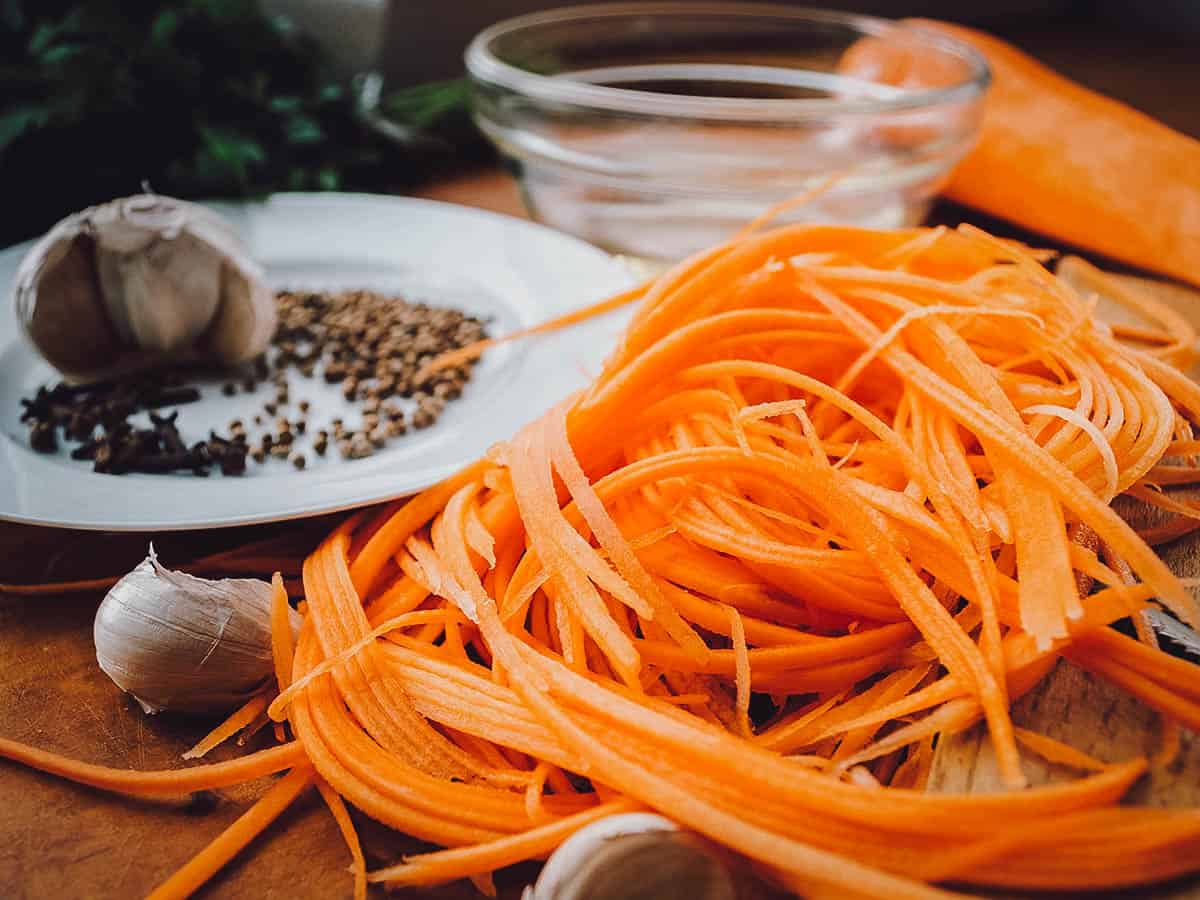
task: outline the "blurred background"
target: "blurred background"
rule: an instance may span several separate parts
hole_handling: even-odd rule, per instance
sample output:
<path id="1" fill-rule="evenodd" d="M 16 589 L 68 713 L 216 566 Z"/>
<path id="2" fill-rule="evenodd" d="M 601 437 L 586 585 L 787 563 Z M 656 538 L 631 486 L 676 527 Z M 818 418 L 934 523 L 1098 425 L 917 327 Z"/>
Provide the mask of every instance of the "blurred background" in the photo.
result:
<path id="1" fill-rule="evenodd" d="M 402 192 L 464 170 L 495 164 L 491 149 L 472 128 L 467 111 L 461 52 L 474 33 L 498 19 L 563 4 L 550 0 L 8 0 L 0 0 L 0 194 L 6 201 L 0 220 L 0 246 L 34 236 L 72 210 L 149 186 L 161 192 L 187 197 L 255 196 L 278 190 L 350 190 Z M 1123 100 L 1183 131 L 1200 136 L 1200 75 L 1195 47 L 1200 31 L 1200 1 L 1122 2 L 1115 0 L 825 0 L 824 6 L 892 17 L 929 16 L 964 22 L 998 33 L 1083 84 Z"/>
<path id="2" fill-rule="evenodd" d="M 915 16 L 940 18 L 982 27 L 1024 43 L 1043 46 L 1048 42 L 1084 44 L 1086 38 L 1110 37 L 1094 47 L 1116 53 L 1113 66 L 1144 57 L 1147 49 L 1136 38 L 1149 36 L 1152 44 L 1176 41 L 1181 51 L 1195 52 L 1194 37 L 1200 33 L 1200 2 L 1193 0 L 959 0 L 816 0 L 788 5 L 814 6 L 896 18 Z M 387 7 L 385 49 L 383 64 L 388 75 L 402 82 L 431 77 L 445 77 L 455 71 L 462 48 L 474 33 L 496 20 L 554 6 L 575 4 L 521 0 L 402 0 L 373 4 L 364 0 L 325 2 L 316 0 L 275 0 L 274 5 L 302 15 L 326 7 Z"/>

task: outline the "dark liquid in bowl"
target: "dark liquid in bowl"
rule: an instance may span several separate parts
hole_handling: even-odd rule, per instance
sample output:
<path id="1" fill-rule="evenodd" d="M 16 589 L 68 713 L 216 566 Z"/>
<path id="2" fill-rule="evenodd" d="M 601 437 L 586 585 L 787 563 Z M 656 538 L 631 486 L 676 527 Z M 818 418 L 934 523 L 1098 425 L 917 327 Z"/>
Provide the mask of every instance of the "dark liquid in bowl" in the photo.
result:
<path id="1" fill-rule="evenodd" d="M 833 95 L 828 91 L 812 88 L 747 81 L 664 78 L 662 79 L 616 80 L 602 83 L 609 87 L 681 96 L 710 97 L 745 99 L 802 99 L 825 98 Z"/>
<path id="2" fill-rule="evenodd" d="M 743 100 L 806 100 L 890 97 L 899 92 L 896 88 L 813 69 L 768 64 L 663 62 L 650 64 L 615 65 L 575 70 L 556 77 L 600 86 L 680 97 L 698 97 Z"/>

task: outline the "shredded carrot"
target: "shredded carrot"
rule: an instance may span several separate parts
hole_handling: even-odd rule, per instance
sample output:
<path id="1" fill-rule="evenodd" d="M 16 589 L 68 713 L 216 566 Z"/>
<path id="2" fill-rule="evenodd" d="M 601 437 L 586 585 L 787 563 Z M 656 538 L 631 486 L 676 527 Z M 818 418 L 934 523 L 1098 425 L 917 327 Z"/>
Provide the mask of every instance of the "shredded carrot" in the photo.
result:
<path id="1" fill-rule="evenodd" d="M 354 858 L 356 897 L 367 879 L 399 886 L 467 879 L 490 891 L 493 870 L 546 855 L 582 825 L 617 811 L 649 807 L 770 869 L 781 884 L 811 896 L 926 900 L 956 895 L 934 883 L 1087 891 L 1165 880 L 1200 870 L 1200 821 L 1194 812 L 1117 806 L 1150 763 L 1141 758 L 1108 765 L 1058 741 L 1014 727 L 1009 709 L 1065 656 L 1128 691 L 1180 727 L 1200 727 L 1200 669 L 1106 627 L 1157 600 L 1193 624 L 1200 612 L 1185 586 L 1108 502 L 1128 491 L 1197 524 L 1200 513 L 1146 485 L 1200 479 L 1200 470 L 1164 460 L 1193 454 L 1200 393 L 1179 371 L 1192 338 L 1168 313 L 1132 298 L 1154 327 L 1120 333 L 1095 320 L 1093 302 L 1043 268 L 1044 256 L 969 228 L 879 232 L 831 225 L 747 231 L 674 267 L 656 280 L 542 330 L 641 299 L 623 338 L 593 385 L 536 419 L 474 464 L 416 497 L 347 519 L 303 562 L 304 625 L 293 642 L 285 590 L 274 581 L 272 635 L 280 693 L 268 710 L 297 740 L 239 761 L 162 774 L 100 769 L 0 740 L 0 755 L 101 788 L 158 796 L 292 769 L 317 782 Z M 925 793 L 937 741 L 982 719 L 1010 791 L 964 796 Z M 365 874 L 347 803 L 383 824 L 445 848 Z M 1064 784 L 1025 788 L 1020 747 L 1083 773 Z M 205 851 L 180 884 L 192 888 L 253 836 L 249 824 L 218 851 Z M 751 696 L 771 700 L 778 711 L 756 726 L 748 720 Z M 1167 723 L 1157 765 L 1175 752 L 1176 725 Z M 1104 290 L 1105 276 L 1087 272 L 1089 290 Z M 250 818 L 263 828 L 271 808 Z"/>
<path id="2" fill-rule="evenodd" d="M 259 693 L 254 696 L 241 707 L 199 741 L 194 747 L 182 754 L 182 758 L 188 760 L 200 758 L 255 721 L 267 709 L 270 699 L 267 693 Z"/>
<path id="3" fill-rule="evenodd" d="M 430 361 L 415 377 L 415 382 L 420 383 L 436 372 L 465 363 L 477 358 L 490 348 L 524 338 L 557 330 L 618 309 L 640 299 L 645 290 L 645 286 L 640 286 L 586 307 L 524 329 L 520 329 L 502 337 L 481 340 L 462 348 L 444 353 Z"/>
<path id="4" fill-rule="evenodd" d="M 744 737 L 751 737 L 752 727 L 749 718 L 749 710 L 751 690 L 751 675 L 750 660 L 743 621 L 737 609 L 733 607 L 726 607 L 730 625 L 730 629 L 736 668 L 735 680 L 736 690 L 736 708 L 738 716 L 738 730 Z"/>
<path id="5" fill-rule="evenodd" d="M 354 900 L 365 900 L 367 893 L 367 875 L 365 859 L 359 839 L 342 797 L 322 779 L 316 776 L 315 783 L 319 792 L 335 821 L 351 855 L 354 878 Z"/>
<path id="6" fill-rule="evenodd" d="M 306 766 L 293 770 L 281 779 L 245 813 L 200 852 L 148 895 L 147 900 L 181 900 L 191 895 L 264 830 L 305 790 L 312 785 L 313 777 L 311 769 Z"/>
<path id="7" fill-rule="evenodd" d="M 1014 728 L 1014 734 L 1020 743 L 1049 762 L 1087 771 L 1100 772 L 1108 768 L 1106 764 L 1086 753 L 1045 735 L 1021 728 Z"/>
<path id="8" fill-rule="evenodd" d="M 300 745 L 294 742 L 254 753 L 225 762 L 207 764 L 175 770 L 141 771 L 105 767 L 77 761 L 0 737 L 0 756 L 39 770 L 102 790 L 142 797 L 168 797 L 243 783 L 303 763 L 305 755 Z"/>
<path id="9" fill-rule="evenodd" d="M 272 594 L 270 610 L 270 622 L 273 657 L 278 690 L 285 691 L 292 682 L 292 659 L 293 655 L 292 636 L 287 592 L 280 574 L 276 571 L 272 578 Z"/>
<path id="10" fill-rule="evenodd" d="M 1181 729 L 1176 721 L 1163 716 L 1161 726 L 1161 743 L 1159 748 L 1151 759 L 1152 765 L 1163 768 L 1169 767 L 1177 758 L 1182 748 Z"/>

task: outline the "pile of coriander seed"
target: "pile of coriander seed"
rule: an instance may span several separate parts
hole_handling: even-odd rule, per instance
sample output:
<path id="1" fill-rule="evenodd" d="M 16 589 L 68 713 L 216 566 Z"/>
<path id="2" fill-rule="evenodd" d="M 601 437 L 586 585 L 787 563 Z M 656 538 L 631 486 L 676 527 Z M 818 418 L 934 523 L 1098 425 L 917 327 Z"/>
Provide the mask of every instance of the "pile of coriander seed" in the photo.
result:
<path id="1" fill-rule="evenodd" d="M 484 322 L 458 310 L 413 302 L 367 290 L 337 291 L 282 291 L 277 294 L 279 322 L 270 350 L 240 380 L 226 381 L 221 392 L 232 397 L 240 389 L 254 393 L 264 381 L 274 387 L 274 395 L 249 422 L 237 418 L 228 424 L 231 435 L 246 435 L 252 426 L 261 433 L 250 441 L 250 458 L 261 464 L 271 457 L 288 459 L 299 470 L 309 463 L 296 438 L 311 433 L 311 451 L 324 457 L 332 446 L 345 460 L 367 457 L 413 428 L 423 429 L 434 424 L 448 403 L 459 397 L 474 368 L 475 360 L 427 374 L 424 370 L 437 356 L 487 338 Z M 304 377 L 339 385 L 344 400 L 357 406 L 362 418 L 358 427 L 348 427 L 340 417 L 324 422 L 310 422 L 310 401 L 291 395 L 302 388 L 288 379 L 292 370 Z"/>

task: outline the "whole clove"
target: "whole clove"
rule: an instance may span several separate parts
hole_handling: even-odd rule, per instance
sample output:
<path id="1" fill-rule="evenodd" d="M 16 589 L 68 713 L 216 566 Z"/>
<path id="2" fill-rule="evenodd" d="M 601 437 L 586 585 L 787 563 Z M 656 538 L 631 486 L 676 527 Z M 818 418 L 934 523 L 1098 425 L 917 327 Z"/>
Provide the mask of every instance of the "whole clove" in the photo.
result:
<path id="1" fill-rule="evenodd" d="M 200 391 L 194 387 L 166 387 L 162 388 L 152 388 L 139 396 L 139 407 L 146 409 L 154 409 L 169 406 L 178 406 L 198 401 L 201 396 Z"/>
<path id="2" fill-rule="evenodd" d="M 38 421 L 32 427 L 30 433 L 30 446 L 36 451 L 46 453 L 55 452 L 58 448 L 58 444 L 55 426 L 52 422 L 44 421 Z"/>
<path id="3" fill-rule="evenodd" d="M 183 454 L 189 452 L 180 435 L 176 426 L 179 411 L 175 411 L 168 416 L 163 417 L 151 412 L 150 418 L 160 443 L 165 450 L 172 454 Z"/>

